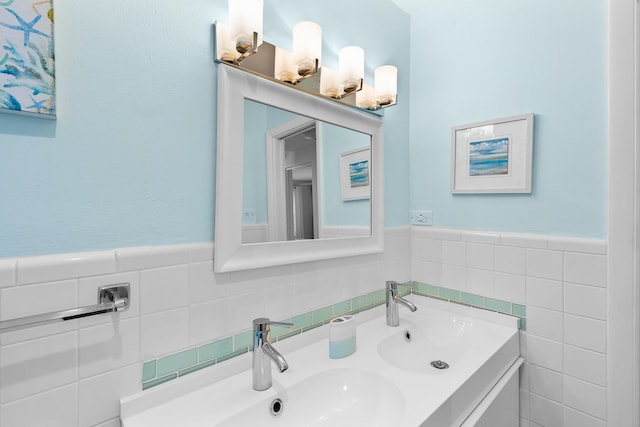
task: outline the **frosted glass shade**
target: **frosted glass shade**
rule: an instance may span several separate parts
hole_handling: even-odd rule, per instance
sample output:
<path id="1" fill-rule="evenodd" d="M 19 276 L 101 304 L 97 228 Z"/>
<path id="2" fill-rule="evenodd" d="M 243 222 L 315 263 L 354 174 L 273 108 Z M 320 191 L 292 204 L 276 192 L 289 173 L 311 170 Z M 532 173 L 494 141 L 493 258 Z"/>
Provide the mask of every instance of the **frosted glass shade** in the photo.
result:
<path id="1" fill-rule="evenodd" d="M 292 53 L 283 49 L 276 47 L 275 50 L 275 77 L 280 80 L 289 83 L 294 83 L 298 80 L 297 66 L 294 60 L 294 57 Z"/>
<path id="2" fill-rule="evenodd" d="M 364 77 L 364 51 L 362 48 L 355 46 L 348 46 L 343 48 L 339 52 L 339 59 L 340 77 L 344 86 L 344 92 L 349 93 L 359 89 L 361 79 Z"/>
<path id="3" fill-rule="evenodd" d="M 364 84 L 362 90 L 356 93 L 356 105 L 361 108 L 374 109 L 377 107 L 377 104 L 374 87 Z"/>
<path id="4" fill-rule="evenodd" d="M 321 76 L 320 91 L 322 95 L 333 98 L 339 98 L 343 91 L 340 77 L 339 73 L 330 69 L 326 67 L 322 67 L 321 72 Z"/>
<path id="5" fill-rule="evenodd" d="M 236 50 L 241 53 L 245 53 L 252 48 L 258 46 L 262 43 L 263 31 L 263 0 L 229 0 L 229 18 L 231 31 L 231 35 L 236 45 Z M 253 33 L 258 33 L 258 41 L 257 46 L 253 46 Z"/>
<path id="6" fill-rule="evenodd" d="M 319 25 L 310 21 L 304 21 L 296 24 L 293 28 L 293 51 L 294 59 L 298 66 L 298 74 L 305 76 L 312 74 L 315 69 L 315 61 L 317 58 L 319 67 L 322 53 L 322 31 Z"/>
<path id="7" fill-rule="evenodd" d="M 375 96 L 378 104 L 383 106 L 392 104 L 396 102 L 397 90 L 397 67 L 390 65 L 385 65 L 378 67 L 374 70 L 375 90 Z"/>

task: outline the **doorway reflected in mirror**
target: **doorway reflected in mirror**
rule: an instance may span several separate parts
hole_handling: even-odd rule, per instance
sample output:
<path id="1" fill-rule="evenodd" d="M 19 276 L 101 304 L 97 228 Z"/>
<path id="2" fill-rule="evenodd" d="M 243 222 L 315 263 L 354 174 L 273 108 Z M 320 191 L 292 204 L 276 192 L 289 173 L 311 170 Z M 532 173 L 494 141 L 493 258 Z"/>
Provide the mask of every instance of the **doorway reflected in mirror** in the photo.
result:
<path id="1" fill-rule="evenodd" d="M 341 194 L 341 159 L 345 151 L 369 151 L 371 144 L 370 135 L 306 117 L 250 100 L 245 98 L 244 104 L 245 112 L 244 130 L 242 244 L 310 239 L 322 239 L 344 237 L 371 236 L 371 217 L 370 188 L 366 187 L 367 194 L 359 199 L 347 200 Z"/>

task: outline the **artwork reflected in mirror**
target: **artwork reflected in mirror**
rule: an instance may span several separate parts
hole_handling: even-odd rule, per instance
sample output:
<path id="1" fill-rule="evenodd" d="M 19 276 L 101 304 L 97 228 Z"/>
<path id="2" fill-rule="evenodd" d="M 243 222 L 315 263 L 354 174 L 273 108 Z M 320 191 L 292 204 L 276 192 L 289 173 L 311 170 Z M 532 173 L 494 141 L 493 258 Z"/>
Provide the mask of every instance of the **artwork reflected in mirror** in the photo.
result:
<path id="1" fill-rule="evenodd" d="M 371 189 L 369 184 L 371 139 L 370 135 L 313 119 L 250 100 L 244 99 L 243 189 L 242 244 L 313 239 L 322 239 L 371 236 Z M 344 197 L 345 185 L 355 192 L 356 197 Z"/>

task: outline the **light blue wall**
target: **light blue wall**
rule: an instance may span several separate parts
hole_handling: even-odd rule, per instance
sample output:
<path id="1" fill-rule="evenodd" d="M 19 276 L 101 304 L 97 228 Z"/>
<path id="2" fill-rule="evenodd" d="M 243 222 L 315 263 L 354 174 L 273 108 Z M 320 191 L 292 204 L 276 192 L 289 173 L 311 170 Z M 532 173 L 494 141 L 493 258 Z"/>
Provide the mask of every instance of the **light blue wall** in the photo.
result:
<path id="1" fill-rule="evenodd" d="M 534 1 L 494 0 L 430 0 L 423 12 L 412 17 L 411 40 L 411 209 L 433 209 L 434 225 L 447 227 L 537 233 L 601 238 L 605 236 L 606 192 L 606 76 L 607 0 L 538 0 Z M 529 195 L 452 195 L 450 191 L 451 143 L 450 127 L 529 112 L 536 113 L 534 153 L 533 192 Z"/>
<path id="2" fill-rule="evenodd" d="M 227 21 L 227 0 L 170 2 L 113 0 L 108 2 L 69 1 L 56 3 L 57 102 L 59 114 L 57 122 L 0 114 L 0 257 L 70 252 L 128 246 L 181 243 L 213 240 L 217 71 L 212 59 L 212 24 L 216 19 Z M 401 105 L 389 110 L 385 119 L 386 225 L 392 226 L 406 223 L 409 195 L 407 191 L 408 137 L 409 17 L 386 0 L 329 1 L 321 2 L 282 0 L 265 0 L 265 39 L 290 48 L 290 31 L 295 22 L 312 18 L 325 29 L 324 46 L 325 64 L 335 67 L 339 47 L 357 43 L 365 49 L 368 76 L 376 65 L 391 63 L 399 67 Z M 384 21 L 389 27 L 383 31 L 372 31 L 373 23 Z"/>

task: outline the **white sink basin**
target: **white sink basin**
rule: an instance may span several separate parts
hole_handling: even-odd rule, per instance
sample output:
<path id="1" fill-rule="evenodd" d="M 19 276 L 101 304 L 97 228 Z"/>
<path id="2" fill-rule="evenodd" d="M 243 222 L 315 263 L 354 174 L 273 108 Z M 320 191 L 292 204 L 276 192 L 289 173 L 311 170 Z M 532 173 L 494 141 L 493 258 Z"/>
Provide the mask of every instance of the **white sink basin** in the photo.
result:
<path id="1" fill-rule="evenodd" d="M 418 311 L 410 316 L 406 316 L 403 323 L 397 328 L 398 332 L 382 340 L 377 347 L 378 354 L 388 363 L 400 369 L 411 372 L 430 375 L 442 375 L 456 370 L 461 366 L 465 366 L 467 358 L 474 357 L 485 348 L 493 348 L 506 340 L 513 332 L 506 328 L 497 328 L 488 322 L 453 314 L 449 316 L 434 316 L 432 311 Z M 438 369 L 430 364 L 435 361 L 443 361 L 449 366 L 445 369 Z"/>
<path id="2" fill-rule="evenodd" d="M 372 372 L 359 369 L 332 369 L 314 375 L 305 380 L 258 403 L 218 424 L 219 427 L 273 426 L 329 426 L 333 427 L 362 425 L 371 426 L 391 426 L 404 416 L 405 403 L 399 388 L 389 380 Z M 280 399 L 276 407 L 279 411 L 277 417 L 271 413 L 271 406 L 275 399 Z"/>

